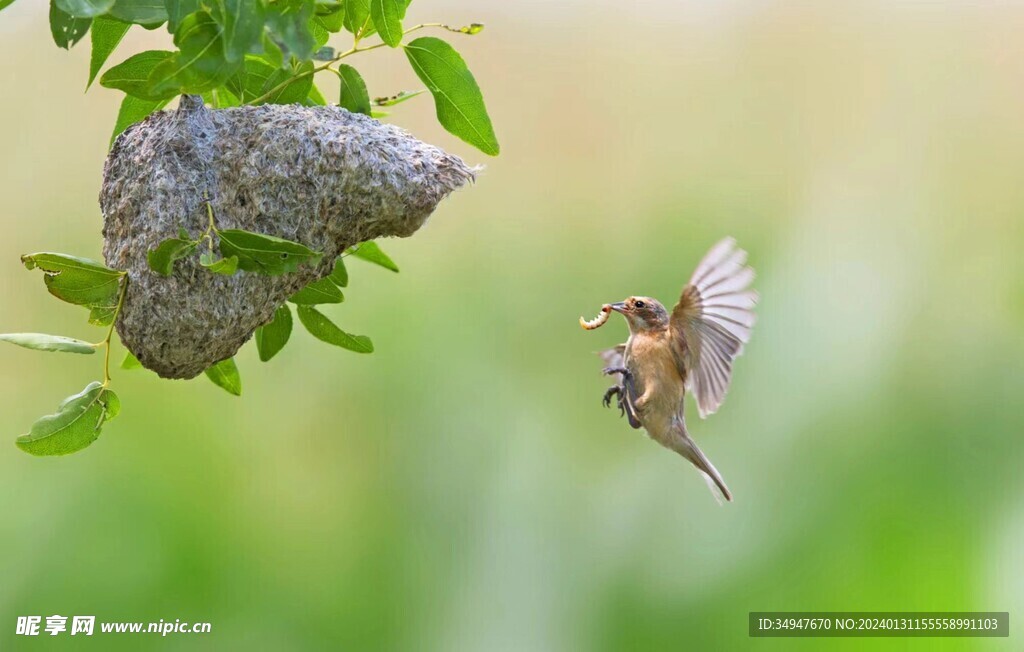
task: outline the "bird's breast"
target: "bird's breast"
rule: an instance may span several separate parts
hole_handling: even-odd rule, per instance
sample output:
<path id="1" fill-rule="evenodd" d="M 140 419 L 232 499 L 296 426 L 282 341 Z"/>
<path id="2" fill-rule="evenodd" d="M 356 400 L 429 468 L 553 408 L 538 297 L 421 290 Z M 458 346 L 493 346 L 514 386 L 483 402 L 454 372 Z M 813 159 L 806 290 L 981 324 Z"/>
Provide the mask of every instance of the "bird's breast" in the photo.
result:
<path id="1" fill-rule="evenodd" d="M 637 333 L 631 337 L 625 353 L 626 365 L 632 375 L 637 396 L 646 396 L 650 407 L 662 412 L 674 414 L 683 398 L 685 387 L 666 335 Z"/>

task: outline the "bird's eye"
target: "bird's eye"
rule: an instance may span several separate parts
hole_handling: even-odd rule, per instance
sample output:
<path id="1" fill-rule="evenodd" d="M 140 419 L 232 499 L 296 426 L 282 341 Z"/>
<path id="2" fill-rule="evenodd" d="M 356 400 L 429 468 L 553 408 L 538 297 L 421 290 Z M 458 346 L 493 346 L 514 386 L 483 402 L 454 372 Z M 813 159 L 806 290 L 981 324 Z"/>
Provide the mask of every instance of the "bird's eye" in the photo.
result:
<path id="1" fill-rule="evenodd" d="M 635 303 L 635 307 L 638 308 L 642 309 L 645 307 L 645 303 L 642 301 L 636 301 Z"/>

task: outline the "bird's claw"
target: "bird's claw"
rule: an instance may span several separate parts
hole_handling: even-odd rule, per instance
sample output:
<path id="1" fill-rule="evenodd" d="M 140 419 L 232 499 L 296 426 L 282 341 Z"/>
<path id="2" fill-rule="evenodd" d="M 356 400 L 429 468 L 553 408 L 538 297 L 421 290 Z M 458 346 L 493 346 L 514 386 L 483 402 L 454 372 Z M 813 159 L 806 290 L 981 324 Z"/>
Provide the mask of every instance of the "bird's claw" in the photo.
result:
<path id="1" fill-rule="evenodd" d="M 606 391 L 602 400 L 603 405 L 607 408 L 611 408 L 611 397 L 616 396 L 616 404 L 620 412 L 620 417 L 625 415 L 626 411 L 625 406 L 625 391 L 623 386 L 619 385 L 614 385 Z"/>
<path id="2" fill-rule="evenodd" d="M 604 395 L 602 401 L 605 408 L 610 408 L 612 397 L 618 395 L 618 403 L 621 408 L 622 400 L 621 396 L 622 388 L 618 385 L 614 385 L 607 390 Z"/>
<path id="3" fill-rule="evenodd" d="M 601 372 L 605 375 L 621 374 L 622 378 L 620 384 L 612 386 L 606 391 L 602 400 L 604 406 L 610 408 L 611 404 L 611 397 L 617 396 L 617 406 L 620 411 L 620 416 L 625 416 L 626 412 L 626 393 L 625 384 L 633 377 L 628 369 L 624 367 L 609 366 L 604 368 Z"/>

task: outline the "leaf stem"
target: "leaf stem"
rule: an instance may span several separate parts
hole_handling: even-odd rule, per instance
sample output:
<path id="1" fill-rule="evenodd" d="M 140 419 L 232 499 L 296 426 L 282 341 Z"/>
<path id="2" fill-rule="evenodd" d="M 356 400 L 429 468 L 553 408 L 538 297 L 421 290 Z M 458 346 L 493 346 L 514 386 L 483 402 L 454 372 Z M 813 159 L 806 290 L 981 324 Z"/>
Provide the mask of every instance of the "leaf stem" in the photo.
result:
<path id="1" fill-rule="evenodd" d="M 383 42 L 362 48 L 358 46 L 362 32 L 366 25 L 364 25 L 355 38 L 353 47 L 323 64 L 285 80 L 264 94 L 243 104 L 248 105 L 258 104 L 273 96 L 294 82 L 321 71 L 331 69 L 332 65 L 347 57 L 357 53 L 378 49 L 387 45 Z M 450 27 L 441 23 L 421 23 L 403 31 L 403 35 L 422 29 L 430 27 L 439 27 L 461 33 L 461 30 Z"/>
<path id="2" fill-rule="evenodd" d="M 116 322 L 123 307 L 125 297 L 129 283 L 129 277 L 126 272 L 122 277 L 121 286 L 117 303 L 107 335 L 102 344 L 105 348 L 104 359 L 104 374 L 103 387 L 106 388 L 109 384 L 111 379 L 110 374 L 110 364 L 111 344 L 112 338 L 115 328 Z"/>
<path id="3" fill-rule="evenodd" d="M 474 23 L 465 27 L 452 27 L 446 24 L 438 22 L 432 22 L 428 23 L 421 23 L 404 31 L 403 35 L 422 29 L 434 27 L 441 28 L 454 33 L 458 33 L 468 35 L 474 35 L 484 28 L 482 24 Z"/>
<path id="4" fill-rule="evenodd" d="M 364 38 L 365 33 L 370 24 L 372 20 L 371 16 L 368 14 L 362 26 L 358 29 L 354 35 L 353 45 L 353 49 L 357 47 L 361 39 Z"/>
<path id="5" fill-rule="evenodd" d="M 214 214 L 212 207 L 212 204 L 209 199 L 206 199 L 206 203 L 208 215 L 208 225 L 206 230 L 200 237 L 199 242 L 206 238 L 208 244 L 209 252 L 213 255 L 213 241 L 212 234 L 218 232 L 215 225 Z"/>
<path id="6" fill-rule="evenodd" d="M 247 105 L 257 104 L 273 96 L 296 81 L 324 70 L 331 69 L 331 65 L 353 54 L 377 49 L 386 45 L 385 43 L 380 43 L 364 48 L 354 47 L 340 54 L 322 65 L 289 78 L 279 84 L 266 93 L 256 98 L 245 103 Z"/>
<path id="7" fill-rule="evenodd" d="M 433 22 L 429 23 L 422 23 L 414 26 L 408 29 L 403 31 L 403 36 L 412 32 L 431 27 L 438 27 L 447 29 L 451 30 L 451 28 L 446 25 L 439 22 Z"/>

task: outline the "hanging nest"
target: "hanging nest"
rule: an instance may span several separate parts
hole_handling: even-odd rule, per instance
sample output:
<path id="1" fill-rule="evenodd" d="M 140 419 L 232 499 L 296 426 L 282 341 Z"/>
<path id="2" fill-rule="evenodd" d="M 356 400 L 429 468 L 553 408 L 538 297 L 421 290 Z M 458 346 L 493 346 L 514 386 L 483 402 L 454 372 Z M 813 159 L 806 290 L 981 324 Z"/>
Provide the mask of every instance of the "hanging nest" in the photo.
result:
<path id="1" fill-rule="evenodd" d="M 108 267 L 128 271 L 129 285 L 116 327 L 122 342 L 144 366 L 167 378 L 193 378 L 215 363 L 233 356 L 258 327 L 272 320 L 276 308 L 304 286 L 331 273 L 336 256 L 354 244 L 386 236 L 408 237 L 418 230 L 444 197 L 473 179 L 473 171 L 459 158 L 418 140 L 401 129 L 334 106 L 271 105 L 211 110 L 196 96 L 183 96 L 178 110 L 158 113 L 127 129 L 115 142 L 105 164 L 100 203 L 104 219 L 104 255 Z M 195 239 L 208 225 L 207 196 L 214 211 L 218 229 L 240 229 L 292 240 L 324 254 L 321 262 L 280 277 L 241 272 L 229 277 L 212 273 L 199 264 L 200 251 L 177 263 L 169 278 L 156 273 L 147 265 L 147 252 L 184 229 Z"/>

